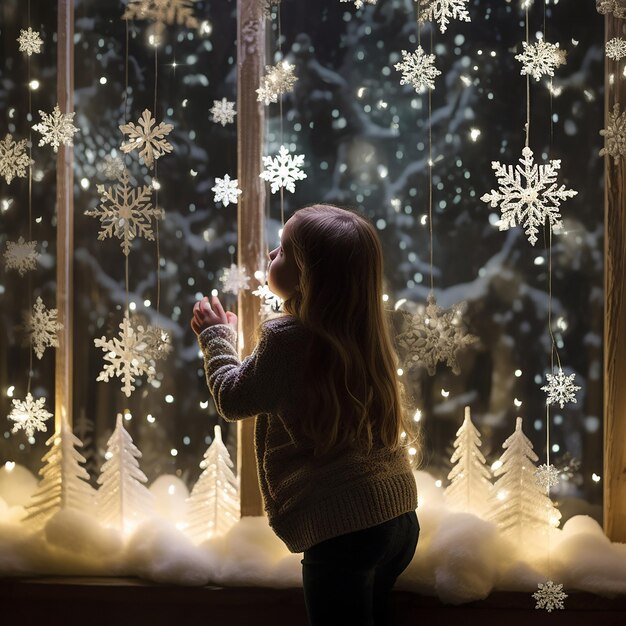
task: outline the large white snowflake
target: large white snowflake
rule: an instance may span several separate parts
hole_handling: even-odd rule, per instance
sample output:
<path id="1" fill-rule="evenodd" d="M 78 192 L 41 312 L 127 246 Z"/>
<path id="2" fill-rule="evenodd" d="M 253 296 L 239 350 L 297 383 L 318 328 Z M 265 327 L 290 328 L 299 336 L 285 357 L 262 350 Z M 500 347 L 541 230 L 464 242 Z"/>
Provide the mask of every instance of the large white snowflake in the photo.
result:
<path id="1" fill-rule="evenodd" d="M 537 484 L 548 493 L 551 487 L 556 486 L 559 482 L 560 471 L 553 465 L 542 464 L 537 467 L 534 473 Z"/>
<path id="2" fill-rule="evenodd" d="M 271 183 L 271 193 L 276 193 L 280 188 L 284 188 L 293 193 L 295 190 L 295 181 L 304 179 L 308 176 L 300 169 L 304 162 L 304 155 L 291 155 L 285 145 L 281 145 L 278 156 L 274 158 L 270 156 L 263 156 L 263 164 L 265 169 L 260 175 L 261 178 Z"/>
<path id="3" fill-rule="evenodd" d="M 235 294 L 235 295 L 239 293 L 239 291 L 245 290 L 249 288 L 250 277 L 246 273 L 245 268 L 240 268 L 235 264 L 231 264 L 230 268 L 224 268 L 222 277 L 220 279 L 223 285 L 223 291 Z"/>
<path id="4" fill-rule="evenodd" d="M 0 176 L 3 176 L 9 185 L 14 177 L 26 177 L 27 169 L 32 162 L 25 150 L 27 143 L 26 139 L 14 141 L 12 136 L 7 133 L 4 139 L 0 141 Z"/>
<path id="5" fill-rule="evenodd" d="M 171 25 L 175 23 L 191 28 L 198 28 L 198 22 L 193 13 L 193 3 L 197 0 L 129 0 L 128 5 L 121 19 L 129 19 L 154 20 L 161 29 L 166 23 Z"/>
<path id="6" fill-rule="evenodd" d="M 143 335 L 144 331 L 143 327 L 139 325 L 134 327 L 129 318 L 125 315 L 119 326 L 120 330 L 119 336 L 109 340 L 104 336 L 94 339 L 95 346 L 103 349 L 105 353 L 104 360 L 108 362 L 95 380 L 107 382 L 114 376 L 119 378 L 123 381 L 122 390 L 128 398 L 135 389 L 134 383 L 135 378 L 145 374 L 150 379 L 154 377 L 155 373 L 153 366 L 149 363 L 149 356 L 146 352 L 147 344 Z"/>
<path id="7" fill-rule="evenodd" d="M 45 421 L 49 419 L 53 415 L 44 408 L 46 399 L 43 397 L 35 401 L 32 394 L 28 393 L 24 401 L 16 399 L 12 399 L 13 408 L 7 419 L 15 422 L 11 432 L 14 433 L 21 429 L 25 431 L 26 436 L 30 438 L 34 435 L 35 430 L 45 432 L 46 428 Z"/>
<path id="8" fill-rule="evenodd" d="M 564 62 L 563 55 L 559 54 L 559 44 L 553 44 L 541 39 L 535 44 L 529 44 L 526 42 L 522 42 L 523 48 L 523 52 L 514 57 L 522 63 L 521 75 L 531 75 L 536 81 L 540 80 L 543 75 L 554 76 L 554 69 Z"/>
<path id="9" fill-rule="evenodd" d="M 238 188 L 238 179 L 231 180 L 227 173 L 223 178 L 215 178 L 215 186 L 211 189 L 214 193 L 214 202 L 222 202 L 224 206 L 228 206 L 230 203 L 237 204 L 238 202 L 238 196 L 242 194 L 242 190 Z"/>
<path id="10" fill-rule="evenodd" d="M 457 352 L 463 347 L 476 341 L 476 337 L 468 334 L 461 320 L 465 309 L 465 303 L 460 303 L 447 310 L 442 309 L 437 305 L 435 295 L 431 292 L 428 297 L 425 310 L 412 315 L 408 329 L 397 336 L 398 345 L 406 351 L 406 358 L 409 366 L 423 366 L 427 368 L 429 375 L 435 375 L 437 363 L 444 360 L 454 373 L 459 374 L 460 370 L 457 360 Z"/>
<path id="11" fill-rule="evenodd" d="M 292 90 L 297 78 L 294 74 L 295 65 L 290 64 L 286 61 L 282 61 L 273 66 L 266 66 L 266 75 L 261 78 L 260 87 L 256 90 L 257 94 L 257 101 L 262 101 L 267 105 L 273 102 L 274 103 L 278 102 L 279 97 L 285 93 Z"/>
<path id="12" fill-rule="evenodd" d="M 395 69 L 402 72 L 401 85 L 410 84 L 420 93 L 427 89 L 435 89 L 434 78 L 442 73 L 434 67 L 435 54 L 426 54 L 420 45 L 413 54 L 403 49 L 402 52 L 403 61 L 394 65 Z"/>
<path id="13" fill-rule="evenodd" d="M 441 33 L 445 32 L 448 25 L 451 19 L 456 19 L 467 22 L 471 21 L 469 13 L 466 6 L 469 0 L 422 0 L 419 21 L 422 23 L 426 21 L 434 21 L 438 22 Z"/>
<path id="14" fill-rule="evenodd" d="M 58 309 L 47 309 L 44 305 L 41 297 L 38 297 L 33 307 L 32 311 L 28 311 L 24 316 L 24 327 L 31 340 L 37 357 L 41 360 L 46 347 L 59 347 L 58 331 L 64 327 L 57 321 Z"/>
<path id="15" fill-rule="evenodd" d="M 501 213 L 500 230 L 507 230 L 519 224 L 525 227 L 525 232 L 531 244 L 535 244 L 537 240 L 538 227 L 547 220 L 552 229 L 561 227 L 561 216 L 559 210 L 561 201 L 576 195 L 577 191 L 565 189 L 564 185 L 558 188 L 556 182 L 557 172 L 560 167 L 560 160 L 552 160 L 544 165 L 538 165 L 533 162 L 533 151 L 526 146 L 522 152 L 522 157 L 514 168 L 510 165 L 506 166 L 497 161 L 492 162 L 500 188 L 485 194 L 481 197 L 482 201 L 489 202 L 491 207 L 500 206 Z"/>
<path id="16" fill-rule="evenodd" d="M 106 155 L 103 162 L 101 164 L 100 168 L 102 172 L 107 179 L 120 179 L 125 169 L 124 163 L 120 157 L 116 155 Z"/>
<path id="17" fill-rule="evenodd" d="M 212 108 L 210 110 L 213 122 L 219 123 L 223 126 L 234 123 L 234 119 L 237 114 L 235 108 L 236 103 L 229 101 L 225 98 L 221 100 L 214 100 Z"/>
<path id="18" fill-rule="evenodd" d="M 25 52 L 29 57 L 33 54 L 39 54 L 41 51 L 41 46 L 43 45 L 43 41 L 40 37 L 39 32 L 33 31 L 31 27 L 26 30 L 20 30 L 20 35 L 17 40 L 19 43 L 19 52 Z"/>
<path id="19" fill-rule="evenodd" d="M 156 121 L 149 110 L 145 109 L 140 117 L 137 126 L 132 122 L 119 126 L 122 133 L 130 135 L 128 141 L 119 147 L 124 153 L 128 153 L 134 150 L 139 150 L 139 155 L 148 167 L 152 167 L 154 161 L 166 153 L 170 153 L 174 147 L 164 138 L 173 128 L 173 125 L 161 122 L 155 127 Z"/>
<path id="20" fill-rule="evenodd" d="M 564 609 L 564 600 L 568 597 L 566 593 L 564 593 L 562 584 L 555 584 L 552 580 L 547 580 L 546 583 L 538 583 L 538 590 L 533 593 L 533 597 L 537 602 L 535 608 L 538 609 L 545 609 L 548 613 L 555 609 Z"/>
<path id="21" fill-rule="evenodd" d="M 52 145 L 54 152 L 58 152 L 58 147 L 62 144 L 68 146 L 73 145 L 73 135 L 79 130 L 72 124 L 75 112 L 65 114 L 61 113 L 58 104 L 54 108 L 52 114 L 47 114 L 39 109 L 39 113 L 42 119 L 41 123 L 33 125 L 33 129 L 42 134 L 42 138 L 37 145 L 42 146 L 46 144 Z"/>
<path id="22" fill-rule="evenodd" d="M 559 404 L 562 409 L 564 404 L 570 402 L 577 403 L 575 392 L 582 388 L 573 384 L 575 373 L 568 376 L 564 374 L 563 370 L 560 367 L 556 375 L 546 374 L 548 384 L 540 388 L 548 394 L 545 404 Z"/>
<path id="23" fill-rule="evenodd" d="M 37 265 L 37 260 L 39 256 L 36 250 L 37 241 L 30 241 L 26 242 L 23 237 L 19 237 L 17 242 L 7 241 L 4 256 L 7 269 L 16 269 L 22 277 L 28 271 L 35 270 Z"/>
<path id="24" fill-rule="evenodd" d="M 129 254 L 132 242 L 138 236 L 153 241 L 154 237 L 152 229 L 152 218 L 159 219 L 163 214 L 162 209 L 151 207 L 151 188 L 147 186 L 141 186 L 136 188 L 130 187 L 128 171 L 124 170 L 118 184 L 113 187 L 97 186 L 98 191 L 101 195 L 101 204 L 97 208 L 85 211 L 85 215 L 99 218 L 101 222 L 101 229 L 98 235 L 98 241 L 115 236 L 121 240 L 121 246 L 125 255 Z"/>
<path id="25" fill-rule="evenodd" d="M 342 2 L 354 2 L 356 8 L 358 9 L 362 7 L 364 3 L 372 4 L 373 5 L 377 3 L 377 0 L 339 0 Z"/>
<path id="26" fill-rule="evenodd" d="M 606 42 L 605 48 L 606 56 L 617 61 L 626 56 L 626 40 L 620 37 L 615 37 Z"/>
<path id="27" fill-rule="evenodd" d="M 603 157 L 606 153 L 617 160 L 626 155 L 626 110 L 620 114 L 620 103 L 615 103 L 612 112 L 609 113 L 609 119 L 607 127 L 599 132 L 605 139 L 605 147 L 600 150 L 599 155 Z"/>
<path id="28" fill-rule="evenodd" d="M 615 17 L 620 18 L 626 18 L 626 3 L 622 0 L 596 0 L 596 6 L 599 13 L 604 14 L 612 13 Z"/>

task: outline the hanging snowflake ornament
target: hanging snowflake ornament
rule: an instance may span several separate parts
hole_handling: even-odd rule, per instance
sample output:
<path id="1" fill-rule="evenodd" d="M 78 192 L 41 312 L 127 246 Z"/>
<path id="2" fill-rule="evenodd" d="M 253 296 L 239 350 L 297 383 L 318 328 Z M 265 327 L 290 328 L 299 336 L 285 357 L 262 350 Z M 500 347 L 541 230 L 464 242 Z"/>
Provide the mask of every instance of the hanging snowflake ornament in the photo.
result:
<path id="1" fill-rule="evenodd" d="M 226 208 L 230 203 L 237 204 L 238 202 L 238 196 L 242 194 L 242 190 L 238 188 L 238 179 L 231 180 L 227 173 L 223 178 L 215 178 L 215 186 L 211 189 L 214 193 L 214 202 L 221 202 Z"/>
<path id="2" fill-rule="evenodd" d="M 17 242 L 7 241 L 4 256 L 7 269 L 16 269 L 22 277 L 28 271 L 35 270 L 36 268 L 39 255 L 36 250 L 37 241 L 25 241 L 23 237 L 20 237 Z"/>
<path id="3" fill-rule="evenodd" d="M 98 235 L 98 241 L 115 236 L 121 240 L 121 246 L 125 255 L 129 254 L 132 242 L 137 237 L 142 237 L 153 242 L 152 219 L 162 219 L 163 213 L 162 209 L 151 207 L 151 188 L 147 186 L 141 186 L 136 188 L 130 187 L 128 171 L 124 170 L 118 184 L 113 187 L 97 186 L 98 191 L 101 195 L 101 203 L 98 208 L 85 211 L 85 215 L 99 218 L 101 222 L 101 229 Z"/>
<path id="4" fill-rule="evenodd" d="M 116 180 L 121 178 L 125 169 L 125 166 L 122 160 L 119 156 L 110 155 L 106 155 L 100 167 L 103 174 L 107 179 Z"/>
<path id="5" fill-rule="evenodd" d="M 626 3 L 622 0 L 596 0 L 596 4 L 597 10 L 600 14 L 607 14 L 612 13 L 615 17 L 620 18 L 626 18 Z"/>
<path id="6" fill-rule="evenodd" d="M 542 464 L 537 467 L 534 473 L 537 484 L 548 493 L 550 488 L 558 485 L 560 473 L 558 469 L 553 465 Z"/>
<path id="7" fill-rule="evenodd" d="M 36 356 L 41 360 L 46 347 L 59 347 L 58 331 L 64 327 L 57 321 L 58 309 L 47 309 L 44 305 L 41 297 L 38 297 L 32 309 L 24 315 L 24 327 L 32 343 Z"/>
<path id="8" fill-rule="evenodd" d="M 492 161 L 492 167 L 495 171 L 500 188 L 482 196 L 481 200 L 490 204 L 493 209 L 499 205 L 501 216 L 499 229 L 503 231 L 522 224 L 531 245 L 535 245 L 537 239 L 538 227 L 547 221 L 553 230 L 560 228 L 562 224 L 559 210 L 561 201 L 577 195 L 577 191 L 566 189 L 564 185 L 557 187 L 556 179 L 561 160 L 551 160 L 545 165 L 534 164 L 532 150 L 526 146 L 522 152 L 522 157 L 516 167 L 504 165 L 497 161 Z"/>
<path id="9" fill-rule="evenodd" d="M 41 123 L 33 125 L 33 129 L 42 134 L 42 138 L 37 145 L 42 146 L 48 144 L 52 145 L 55 153 L 58 152 L 58 147 L 62 144 L 66 146 L 73 146 L 73 135 L 80 130 L 72 124 L 75 112 L 65 114 L 61 112 L 57 103 L 54 108 L 52 114 L 47 114 L 39 109 L 39 113 L 42 119 Z"/>
<path id="10" fill-rule="evenodd" d="M 124 153 L 128 153 L 134 150 L 138 150 L 140 158 L 142 158 L 146 166 L 152 167 L 155 160 L 172 151 L 173 147 L 164 137 L 173 129 L 173 125 L 162 122 L 155 126 L 156 122 L 149 110 L 145 109 L 136 126 L 133 122 L 118 126 L 123 133 L 129 135 L 128 141 L 122 144 L 120 148 Z"/>
<path id="11" fill-rule="evenodd" d="M 234 123 L 234 119 L 237 114 L 235 108 L 236 103 L 229 101 L 225 98 L 221 100 L 214 100 L 212 108 L 210 110 L 211 116 L 211 120 L 216 123 L 220 123 L 223 127 L 229 124 Z"/>
<path id="12" fill-rule="evenodd" d="M 267 105 L 278 102 L 279 97 L 292 90 L 297 79 L 294 73 L 295 66 L 286 61 L 282 61 L 273 66 L 265 66 L 266 74 L 261 78 L 260 87 L 256 90 L 257 96 L 257 101 L 263 102 Z"/>
<path id="13" fill-rule="evenodd" d="M 277 313 L 281 312 L 284 300 L 272 292 L 267 284 L 263 284 L 251 293 L 261 299 L 261 311 L 264 316 L 268 316 Z"/>
<path id="14" fill-rule="evenodd" d="M 402 49 L 401 53 L 404 60 L 394 65 L 395 69 L 402 72 L 401 85 L 410 84 L 414 87 L 417 93 L 422 93 L 425 89 L 435 89 L 434 79 L 442 73 L 434 67 L 435 54 L 426 54 L 421 46 L 418 47 L 414 54 Z"/>
<path id="15" fill-rule="evenodd" d="M 15 141 L 11 135 L 7 133 L 4 139 L 0 141 L 0 176 L 3 176 L 9 185 L 14 177 L 26 177 L 27 173 L 27 169 L 33 162 L 26 153 L 27 139 Z"/>
<path id="16" fill-rule="evenodd" d="M 468 0 L 422 0 L 420 7 L 421 9 L 418 19 L 421 24 L 427 21 L 434 21 L 438 23 L 441 32 L 444 33 L 451 19 L 469 22 L 471 21 L 467 6 Z"/>
<path id="17" fill-rule="evenodd" d="M 22 428 L 28 438 L 32 437 L 35 431 L 40 431 L 45 432 L 47 428 L 45 422 L 53 415 L 44 408 L 46 399 L 43 397 L 37 400 L 34 399 L 31 393 L 28 393 L 24 401 L 16 399 L 12 399 L 13 408 L 7 419 L 15 422 L 11 431 L 13 434 Z"/>
<path id="18" fill-rule="evenodd" d="M 271 193 L 276 193 L 279 189 L 284 188 L 293 193 L 295 190 L 295 182 L 306 178 L 308 176 L 300 169 L 303 165 L 304 161 L 304 155 L 291 155 L 285 145 L 281 145 L 278 156 L 274 158 L 270 156 L 263 156 L 263 165 L 265 169 L 260 175 L 261 178 L 271 183 Z"/>
<path id="19" fill-rule="evenodd" d="M 540 388 L 547 393 L 546 405 L 559 403 L 560 408 L 563 408 L 564 404 L 570 402 L 577 403 L 575 392 L 581 389 L 581 387 L 574 385 L 573 381 L 575 377 L 575 373 L 568 376 L 564 374 L 563 370 L 560 367 L 556 375 L 546 374 L 548 384 Z"/>
<path id="20" fill-rule="evenodd" d="M 199 24 L 193 13 L 193 4 L 197 0 L 129 0 L 127 7 L 121 19 L 129 19 L 150 20 L 156 22 L 159 29 L 163 29 L 165 24 L 171 25 L 176 24 L 190 28 L 197 28 Z"/>
<path id="21" fill-rule="evenodd" d="M 342 2 L 354 2 L 355 6 L 355 8 L 360 9 L 363 5 L 365 3 L 373 5 L 377 4 L 377 0 L 339 0 Z"/>
<path id="22" fill-rule="evenodd" d="M 146 325 L 135 329 L 138 334 L 143 331 L 143 336 L 146 346 L 145 353 L 148 358 L 155 361 L 165 359 L 172 352 L 173 348 L 171 342 L 171 335 L 164 329 L 158 326 Z"/>
<path id="23" fill-rule="evenodd" d="M 43 45 L 43 41 L 40 37 L 39 32 L 33 31 L 31 27 L 26 30 L 20 30 L 20 35 L 17 40 L 19 43 L 19 52 L 25 52 L 29 56 L 41 53 L 41 46 Z"/>
<path id="24" fill-rule="evenodd" d="M 615 37 L 606 42 L 605 48 L 605 52 L 607 57 L 617 61 L 626 56 L 626 40 L 620 37 Z"/>
<path id="25" fill-rule="evenodd" d="M 434 294 L 430 292 L 425 310 L 412 315 L 410 321 L 408 329 L 397 336 L 397 344 L 406 351 L 406 358 L 410 367 L 425 366 L 430 376 L 435 375 L 437 363 L 445 361 L 455 374 L 459 374 L 460 370 L 457 359 L 457 354 L 460 349 L 476 341 L 476 337 L 468 334 L 462 322 L 462 318 L 466 305 L 464 301 L 446 310 L 438 307 Z"/>
<path id="26" fill-rule="evenodd" d="M 538 609 L 545 609 L 548 613 L 555 609 L 564 609 L 564 601 L 568 596 L 564 593 L 562 584 L 555 584 L 552 580 L 547 580 L 546 583 L 538 583 L 538 590 L 533 593 L 533 597 L 537 602 L 535 608 Z"/>
<path id="27" fill-rule="evenodd" d="M 562 57 L 558 56 L 559 45 L 550 43 L 542 39 L 535 44 L 529 44 L 526 42 L 522 42 L 523 48 L 523 52 L 514 57 L 522 63 L 521 75 L 530 75 L 538 82 L 542 76 L 554 76 L 554 70 L 561 62 Z"/>
<path id="28" fill-rule="evenodd" d="M 240 268 L 235 264 L 231 264 L 230 268 L 224 268 L 222 277 L 220 279 L 223 285 L 223 291 L 237 295 L 240 291 L 249 289 L 249 284 L 250 278 L 247 274 L 244 268 Z"/>
<path id="29" fill-rule="evenodd" d="M 617 161 L 626 155 L 626 110 L 620 114 L 620 104 L 615 102 L 612 113 L 609 113 L 609 119 L 607 127 L 599 132 L 605 139 L 605 147 L 600 150 L 599 156 L 610 155 Z"/>

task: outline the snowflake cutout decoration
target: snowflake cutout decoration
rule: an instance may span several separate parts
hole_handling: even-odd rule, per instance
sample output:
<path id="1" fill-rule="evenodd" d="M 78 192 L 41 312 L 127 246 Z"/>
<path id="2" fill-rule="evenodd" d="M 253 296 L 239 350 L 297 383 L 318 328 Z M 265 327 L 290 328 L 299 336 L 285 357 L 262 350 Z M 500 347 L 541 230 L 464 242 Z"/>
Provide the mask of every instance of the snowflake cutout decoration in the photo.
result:
<path id="1" fill-rule="evenodd" d="M 364 5 L 362 4 L 366 3 L 374 5 L 377 3 L 377 0 L 339 0 L 342 2 L 350 2 L 354 1 L 355 7 L 355 8 L 359 9 Z"/>
<path id="2" fill-rule="evenodd" d="M 626 110 L 620 114 L 620 103 L 614 103 L 613 112 L 609 114 L 609 121 L 606 129 L 599 131 L 601 136 L 605 137 L 605 147 L 600 150 L 599 155 L 603 156 L 607 154 L 617 160 L 626 155 Z"/>
<path id="3" fill-rule="evenodd" d="M 521 75 L 530 75 L 538 82 L 543 75 L 554 76 L 554 69 L 564 62 L 563 56 L 559 54 L 559 45 L 550 43 L 540 39 L 536 44 L 529 44 L 526 42 L 522 42 L 523 48 L 523 52 L 514 57 L 522 63 Z"/>
<path id="4" fill-rule="evenodd" d="M 263 284 L 251 293 L 261 299 L 261 307 L 262 313 L 266 316 L 281 312 L 284 300 L 272 292 L 267 284 Z"/>
<path id="5" fill-rule="evenodd" d="M 564 601 L 568 596 L 564 593 L 562 584 L 555 584 L 552 580 L 547 580 L 546 583 L 538 583 L 538 590 L 532 594 L 537 603 L 535 607 L 537 609 L 545 609 L 548 613 L 555 609 L 564 609 Z"/>
<path id="6" fill-rule="evenodd" d="M 42 398 L 35 400 L 29 391 L 24 401 L 16 399 L 12 399 L 13 408 L 10 414 L 8 415 L 8 419 L 15 422 L 11 431 L 15 434 L 18 430 L 23 429 L 27 437 L 31 438 L 36 430 L 45 432 L 47 428 L 45 422 L 53 415 L 44 408 L 46 398 Z"/>
<path id="7" fill-rule="evenodd" d="M 134 382 L 136 377 L 146 374 L 150 380 L 154 377 L 155 373 L 153 366 L 149 363 L 149 356 L 146 351 L 147 345 L 144 336 L 144 330 L 142 326 L 133 326 L 128 316 L 126 315 L 120 324 L 119 338 L 115 337 L 109 341 L 105 336 L 94 339 L 95 346 L 103 349 L 105 353 L 104 360 L 108 362 L 95 380 L 107 382 L 114 376 L 119 378 L 123 381 L 122 391 L 128 398 L 135 389 Z"/>
<path id="8" fill-rule="evenodd" d="M 519 161 L 520 165 L 506 166 L 497 161 L 492 161 L 492 167 L 495 171 L 500 188 L 482 196 L 480 200 L 490 203 L 492 209 L 500 204 L 502 216 L 499 229 L 502 231 L 523 224 L 527 236 L 532 246 L 537 240 L 538 227 L 548 220 L 551 228 L 556 229 L 562 226 L 559 210 L 561 201 L 574 196 L 579 192 L 566 189 L 563 184 L 559 189 L 556 182 L 557 172 L 560 167 L 560 160 L 551 160 L 548 164 L 538 165 L 533 162 L 533 151 L 526 146 L 522 152 L 522 157 Z"/>
<path id="9" fill-rule="evenodd" d="M 282 61 L 273 66 L 266 66 L 266 75 L 261 78 L 260 87 L 256 90 L 257 94 L 257 101 L 263 102 L 267 105 L 278 102 L 279 97 L 285 93 L 292 90 L 297 78 L 294 74 L 295 65 Z"/>
<path id="10" fill-rule="evenodd" d="M 136 332 L 139 333 L 143 332 L 143 336 L 146 347 L 145 351 L 146 357 L 155 361 L 164 359 L 173 351 L 170 334 L 164 329 L 156 326 L 146 325 L 145 327 L 137 326 Z"/>
<path id="11" fill-rule="evenodd" d="M 129 0 L 128 5 L 121 19 L 129 19 L 152 20 L 156 22 L 159 29 L 163 29 L 165 24 L 173 25 L 175 23 L 191 28 L 197 28 L 199 24 L 193 13 L 193 9 L 192 4 L 197 0 Z"/>
<path id="12" fill-rule="evenodd" d="M 101 170 L 103 174 L 107 179 L 116 180 L 121 178 L 125 169 L 125 166 L 120 156 L 106 155 L 102 164 L 101 165 Z"/>
<path id="13" fill-rule="evenodd" d="M 465 303 L 460 303 L 445 311 L 437 305 L 433 292 L 428 295 L 427 305 L 424 311 L 412 315 L 408 329 L 400 334 L 397 338 L 398 345 L 406 350 L 409 366 L 416 366 L 421 365 L 427 368 L 429 375 L 434 375 L 436 371 L 436 365 L 441 361 L 445 361 L 455 374 L 459 374 L 460 370 L 457 360 L 457 352 L 463 347 L 476 341 L 476 337 L 467 334 L 462 322 L 462 315 L 465 310 Z"/>
<path id="14" fill-rule="evenodd" d="M 59 347 L 58 332 L 64 326 L 57 321 L 58 309 L 47 309 L 44 305 L 41 297 L 38 297 L 32 309 L 24 315 L 24 327 L 32 342 L 36 356 L 41 359 L 46 347 Z"/>
<path id="15" fill-rule="evenodd" d="M 7 241 L 6 248 L 4 255 L 7 269 L 16 269 L 22 277 L 28 271 L 35 270 L 39 255 L 36 251 L 37 241 L 32 241 L 26 242 L 23 237 L 20 237 L 17 242 L 13 242 Z"/>
<path id="16" fill-rule="evenodd" d="M 434 78 L 442 73 L 434 67 L 435 54 L 426 54 L 421 46 L 418 47 L 414 54 L 402 49 L 401 53 L 404 60 L 394 65 L 395 69 L 402 72 L 401 85 L 410 84 L 414 87 L 417 93 L 422 93 L 425 89 L 435 89 Z"/>
<path id="17" fill-rule="evenodd" d="M 279 189 L 284 188 L 293 193 L 295 190 L 295 182 L 306 178 L 308 176 L 300 169 L 303 165 L 304 161 L 304 155 L 291 155 L 285 145 L 281 145 L 278 156 L 274 158 L 270 156 L 263 156 L 263 164 L 265 169 L 260 175 L 261 178 L 271 183 L 271 193 L 276 193 Z"/>
<path id="18" fill-rule="evenodd" d="M 214 100 L 212 108 L 210 110 L 211 116 L 212 114 L 211 120 L 216 123 L 220 123 L 224 127 L 228 124 L 234 123 L 234 119 L 237 114 L 235 108 L 236 103 L 229 101 L 225 98 L 221 100 Z"/>
<path id="19" fill-rule="evenodd" d="M 223 285 L 223 292 L 232 293 L 236 295 L 241 291 L 249 288 L 250 277 L 246 273 L 245 268 L 240 268 L 235 264 L 231 264 L 230 268 L 224 268 L 222 277 L 220 279 Z"/>
<path id="20" fill-rule="evenodd" d="M 121 145 L 120 148 L 124 153 L 128 153 L 134 150 L 139 150 L 139 155 L 148 167 L 152 167 L 155 160 L 167 153 L 171 152 L 173 148 L 171 144 L 164 138 L 173 129 L 173 125 L 161 122 L 153 128 L 156 122 L 149 110 L 145 109 L 136 126 L 133 122 L 118 126 L 123 133 L 129 135 L 129 140 Z"/>
<path id="21" fill-rule="evenodd" d="M 559 482 L 560 471 L 553 465 L 549 464 L 550 465 L 542 464 L 535 470 L 534 474 L 537 484 L 548 493 L 550 488 L 557 485 Z"/>
<path id="22" fill-rule="evenodd" d="M 607 57 L 617 61 L 626 56 L 626 40 L 617 36 L 616 38 L 613 38 L 606 42 L 605 49 L 606 55 Z"/>
<path id="23" fill-rule="evenodd" d="M 43 45 L 43 41 L 40 37 L 39 32 L 33 31 L 31 27 L 26 30 L 20 30 L 20 35 L 17 40 L 19 43 L 19 52 L 25 52 L 29 56 L 41 53 L 41 46 Z"/>
<path id="24" fill-rule="evenodd" d="M 469 13 L 466 7 L 468 0 L 423 0 L 421 6 L 421 11 L 419 17 L 419 22 L 423 23 L 426 21 L 434 21 L 438 22 L 441 32 L 444 33 L 451 19 L 457 19 L 462 21 L 471 22 Z"/>
<path id="25" fill-rule="evenodd" d="M 43 122 L 32 126 L 33 129 L 42 134 L 42 138 L 37 145 L 41 147 L 46 144 L 52 145 L 55 153 L 58 152 L 58 147 L 62 144 L 66 146 L 73 146 L 73 135 L 79 130 L 72 124 L 75 112 L 65 114 L 61 113 L 58 104 L 54 108 L 52 114 L 46 114 L 44 111 L 38 110 Z"/>
<path id="26" fill-rule="evenodd" d="M 574 385 L 573 381 L 575 377 L 575 373 L 568 376 L 564 374 L 563 370 L 560 367 L 556 375 L 546 374 L 548 384 L 540 389 L 548 394 L 546 404 L 559 404 L 560 408 L 563 408 L 564 404 L 570 402 L 577 403 L 575 392 L 581 389 L 581 387 Z"/>
<path id="27" fill-rule="evenodd" d="M 236 204 L 238 203 L 238 196 L 242 194 L 242 190 L 238 188 L 238 179 L 231 180 L 227 173 L 223 178 L 215 178 L 215 186 L 211 189 L 214 193 L 214 202 L 222 202 L 225 207 L 231 203 Z"/>
<path id="28" fill-rule="evenodd" d="M 612 13 L 615 17 L 620 18 L 626 18 L 626 6 L 623 2 L 623 0 L 596 0 L 596 4 L 597 10 L 600 14 L 605 14 Z"/>
<path id="29" fill-rule="evenodd" d="M 0 176 L 3 176 L 9 185 L 14 177 L 26 177 L 26 170 L 33 162 L 26 153 L 25 150 L 27 143 L 27 139 L 14 141 L 12 136 L 7 133 L 4 140 L 0 141 Z"/>

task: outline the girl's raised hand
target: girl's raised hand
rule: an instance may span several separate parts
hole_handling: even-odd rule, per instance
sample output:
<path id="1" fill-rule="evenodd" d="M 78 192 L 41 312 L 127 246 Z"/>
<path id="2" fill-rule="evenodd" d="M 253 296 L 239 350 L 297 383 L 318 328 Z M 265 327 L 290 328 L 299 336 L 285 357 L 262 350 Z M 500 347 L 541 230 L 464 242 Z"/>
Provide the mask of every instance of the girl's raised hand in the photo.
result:
<path id="1" fill-rule="evenodd" d="M 218 324 L 228 324 L 232 326 L 236 332 L 237 328 L 237 316 L 233 313 L 229 311 L 225 312 L 217 296 L 213 296 L 210 305 L 209 300 L 206 296 L 194 305 L 193 312 L 193 317 L 191 321 L 191 326 L 195 334 L 198 335 L 204 330 L 209 327 Z"/>

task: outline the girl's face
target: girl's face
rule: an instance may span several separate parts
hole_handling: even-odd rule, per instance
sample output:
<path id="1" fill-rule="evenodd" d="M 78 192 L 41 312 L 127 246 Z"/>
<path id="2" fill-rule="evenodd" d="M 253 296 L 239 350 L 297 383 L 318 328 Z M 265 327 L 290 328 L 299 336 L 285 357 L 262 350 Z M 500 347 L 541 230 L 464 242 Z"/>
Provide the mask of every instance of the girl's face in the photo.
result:
<path id="1" fill-rule="evenodd" d="M 288 299 L 295 291 L 299 283 L 299 271 L 293 256 L 292 247 L 289 238 L 291 227 L 290 221 L 287 221 L 283 229 L 281 240 L 281 245 L 273 250 L 269 253 L 270 263 L 268 270 L 268 286 L 273 293 L 279 296 L 284 300 Z"/>

